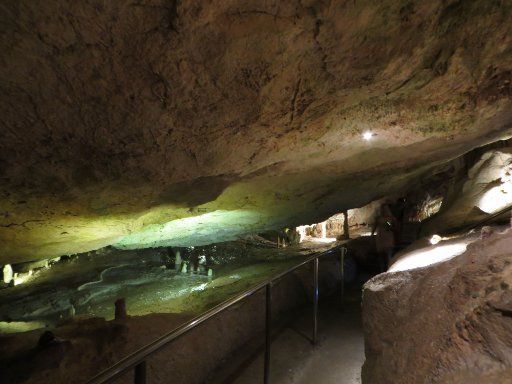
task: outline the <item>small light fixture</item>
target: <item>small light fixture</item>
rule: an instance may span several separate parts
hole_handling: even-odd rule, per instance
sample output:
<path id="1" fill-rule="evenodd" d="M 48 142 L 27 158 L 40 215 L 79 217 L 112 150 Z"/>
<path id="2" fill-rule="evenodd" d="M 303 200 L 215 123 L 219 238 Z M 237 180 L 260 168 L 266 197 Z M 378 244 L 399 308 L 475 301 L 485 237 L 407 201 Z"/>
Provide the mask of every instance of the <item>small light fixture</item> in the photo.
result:
<path id="1" fill-rule="evenodd" d="M 430 238 L 430 243 L 433 245 L 435 245 L 439 243 L 442 239 L 442 237 L 438 235 L 433 235 L 431 239 Z"/>
<path id="2" fill-rule="evenodd" d="M 371 132 L 367 131 L 363 133 L 363 139 L 368 141 L 372 139 L 373 135 L 373 133 Z"/>

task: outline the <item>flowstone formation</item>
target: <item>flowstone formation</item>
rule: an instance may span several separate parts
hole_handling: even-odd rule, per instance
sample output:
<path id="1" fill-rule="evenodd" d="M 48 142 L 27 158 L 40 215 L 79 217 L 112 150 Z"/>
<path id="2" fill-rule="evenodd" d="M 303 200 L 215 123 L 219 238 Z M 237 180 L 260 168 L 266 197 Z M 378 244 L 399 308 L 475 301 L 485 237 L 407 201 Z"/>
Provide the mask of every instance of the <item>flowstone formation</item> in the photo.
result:
<path id="1" fill-rule="evenodd" d="M 205 2 L 201 0 L 109 2 L 86 0 L 77 2 L 24 0 L 0 4 L 2 65 L 0 72 L 0 264 L 13 263 L 86 251 L 110 245 L 120 248 L 196 245 L 228 240 L 244 234 L 320 221 L 347 208 L 358 207 L 414 182 L 418 175 L 477 146 L 511 136 L 512 112 L 512 6 L 509 1 L 422 1 L 400 0 L 331 2 L 308 0 L 265 2 L 254 0 Z"/>
<path id="2" fill-rule="evenodd" d="M 505 233 L 485 234 L 485 238 L 468 245 L 465 253 L 449 261 L 413 270 L 380 274 L 365 284 L 363 295 L 363 317 L 366 359 L 362 372 L 363 383 L 373 384 L 444 383 L 448 384 L 495 383 L 512 383 L 512 229 Z"/>

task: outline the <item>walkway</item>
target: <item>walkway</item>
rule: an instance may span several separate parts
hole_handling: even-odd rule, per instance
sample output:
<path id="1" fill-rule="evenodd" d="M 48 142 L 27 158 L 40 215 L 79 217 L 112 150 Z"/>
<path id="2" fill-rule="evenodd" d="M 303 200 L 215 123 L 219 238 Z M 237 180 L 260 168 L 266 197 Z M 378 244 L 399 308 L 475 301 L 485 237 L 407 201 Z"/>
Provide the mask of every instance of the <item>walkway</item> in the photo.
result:
<path id="1" fill-rule="evenodd" d="M 319 343 L 314 349 L 309 340 L 305 338 L 311 334 L 311 314 L 306 312 L 290 325 L 277 335 L 272 344 L 271 361 L 271 384 L 356 384 L 361 383 L 361 367 L 364 361 L 364 342 L 362 330 L 360 304 L 359 297 L 355 296 L 353 300 L 347 299 L 344 308 L 344 312 L 340 311 L 338 303 L 332 300 L 320 304 L 319 319 Z M 262 352 L 231 382 L 235 384 L 262 384 L 263 353 Z"/>

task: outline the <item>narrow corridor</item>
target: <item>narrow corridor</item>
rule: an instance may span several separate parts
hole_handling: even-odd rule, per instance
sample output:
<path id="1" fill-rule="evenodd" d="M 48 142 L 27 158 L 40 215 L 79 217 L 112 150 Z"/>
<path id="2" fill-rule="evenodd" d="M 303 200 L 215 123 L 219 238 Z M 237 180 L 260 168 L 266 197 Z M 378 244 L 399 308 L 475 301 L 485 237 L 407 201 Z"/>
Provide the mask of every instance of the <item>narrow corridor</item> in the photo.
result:
<path id="1" fill-rule="evenodd" d="M 361 367 L 364 361 L 364 342 L 361 319 L 360 295 L 351 295 L 345 300 L 343 312 L 334 298 L 320 303 L 319 320 L 319 344 L 314 348 L 310 341 L 312 314 L 306 311 L 291 324 L 279 333 L 272 343 L 271 358 L 271 371 L 270 380 L 272 384 L 354 384 L 361 383 Z M 257 356 L 238 376 L 232 383 L 237 384 L 258 384 L 262 383 L 263 365 L 263 350 Z"/>

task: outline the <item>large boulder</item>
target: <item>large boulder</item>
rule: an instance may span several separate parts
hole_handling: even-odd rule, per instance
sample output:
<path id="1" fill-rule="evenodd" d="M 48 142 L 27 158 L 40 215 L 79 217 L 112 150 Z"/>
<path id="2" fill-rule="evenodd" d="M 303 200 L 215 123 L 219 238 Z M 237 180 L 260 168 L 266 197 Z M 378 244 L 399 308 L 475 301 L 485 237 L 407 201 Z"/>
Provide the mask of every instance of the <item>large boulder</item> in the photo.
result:
<path id="1" fill-rule="evenodd" d="M 512 231 L 502 234 L 496 233 L 488 238 L 470 244 L 465 253 L 449 261 L 414 270 L 380 274 L 365 284 L 363 295 L 363 314 L 366 360 L 362 369 L 363 384 L 378 384 L 442 383 L 451 384 L 512 383 Z"/>

